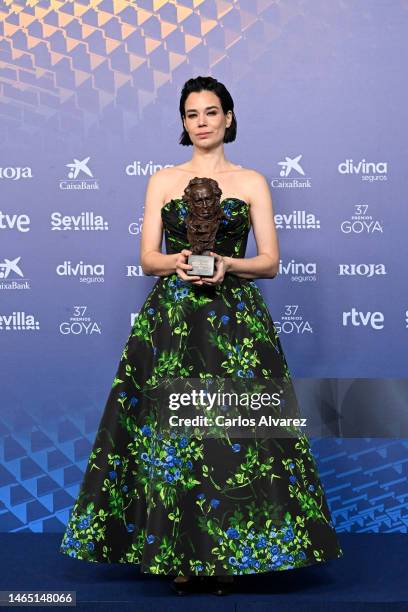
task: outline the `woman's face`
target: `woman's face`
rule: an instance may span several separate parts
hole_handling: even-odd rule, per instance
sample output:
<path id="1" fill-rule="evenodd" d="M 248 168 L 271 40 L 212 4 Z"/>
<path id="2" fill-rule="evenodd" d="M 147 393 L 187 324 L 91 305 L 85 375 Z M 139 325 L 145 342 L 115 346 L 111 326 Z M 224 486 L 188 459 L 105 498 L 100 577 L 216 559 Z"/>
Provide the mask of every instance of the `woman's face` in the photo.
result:
<path id="1" fill-rule="evenodd" d="M 204 90 L 203 91 L 190 93 L 185 102 L 185 111 L 184 126 L 188 133 L 193 145 L 208 148 L 223 142 L 225 130 L 230 124 L 232 119 L 232 113 L 230 110 L 225 116 L 222 109 L 220 100 L 216 94 L 210 91 Z"/>

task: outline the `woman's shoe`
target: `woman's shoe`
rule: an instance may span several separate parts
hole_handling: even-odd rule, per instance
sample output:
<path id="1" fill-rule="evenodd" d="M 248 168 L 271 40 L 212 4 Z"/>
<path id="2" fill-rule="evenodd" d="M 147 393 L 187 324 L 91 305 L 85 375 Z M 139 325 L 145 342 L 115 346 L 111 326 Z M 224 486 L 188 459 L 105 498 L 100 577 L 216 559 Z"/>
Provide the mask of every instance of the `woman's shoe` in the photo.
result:
<path id="1" fill-rule="evenodd" d="M 233 587 L 233 576 L 221 576 L 223 577 L 216 576 L 213 584 L 210 590 L 211 593 L 218 595 L 227 595 L 232 591 Z"/>
<path id="2" fill-rule="evenodd" d="M 171 587 L 178 595 L 182 595 L 190 593 L 195 592 L 197 585 L 197 576 L 189 576 L 187 580 L 181 581 L 176 581 L 174 578 L 171 583 Z"/>

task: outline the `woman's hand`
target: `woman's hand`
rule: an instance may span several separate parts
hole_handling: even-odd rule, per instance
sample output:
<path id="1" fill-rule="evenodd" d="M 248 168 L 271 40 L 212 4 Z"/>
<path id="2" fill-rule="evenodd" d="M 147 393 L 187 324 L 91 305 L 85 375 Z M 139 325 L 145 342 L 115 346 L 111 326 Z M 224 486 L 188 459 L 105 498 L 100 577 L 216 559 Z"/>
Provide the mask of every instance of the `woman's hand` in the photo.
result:
<path id="1" fill-rule="evenodd" d="M 193 251 L 184 248 L 178 255 L 175 266 L 179 278 L 185 281 L 188 281 L 195 285 L 214 285 L 221 284 L 224 279 L 225 273 L 227 270 L 225 261 L 223 257 L 214 252 L 208 253 L 215 258 L 215 271 L 213 277 L 204 277 L 197 275 L 186 275 L 185 270 L 191 269 L 192 265 L 186 263 L 187 258 Z"/>
<path id="2" fill-rule="evenodd" d="M 209 255 L 214 256 L 215 260 L 215 271 L 213 277 L 202 277 L 202 284 L 207 285 L 217 285 L 222 283 L 224 279 L 225 274 L 227 270 L 226 263 L 222 256 L 214 252 L 210 252 Z"/>
<path id="3" fill-rule="evenodd" d="M 175 270 L 179 278 L 184 281 L 188 281 L 194 284 L 202 285 L 203 283 L 199 275 L 187 275 L 184 270 L 190 270 L 193 266 L 190 264 L 186 263 L 188 256 L 192 254 L 192 251 L 187 249 L 183 249 L 178 255 L 176 259 L 175 266 Z"/>

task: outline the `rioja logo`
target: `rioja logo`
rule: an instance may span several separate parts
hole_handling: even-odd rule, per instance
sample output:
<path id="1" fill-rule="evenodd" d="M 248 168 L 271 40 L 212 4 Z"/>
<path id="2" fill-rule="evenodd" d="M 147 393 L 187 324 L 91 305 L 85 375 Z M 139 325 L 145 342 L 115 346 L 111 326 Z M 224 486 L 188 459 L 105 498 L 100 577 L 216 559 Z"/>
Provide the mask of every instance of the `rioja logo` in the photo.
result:
<path id="1" fill-rule="evenodd" d="M 27 178 L 33 178 L 32 171 L 31 167 L 0 167 L 0 179 L 10 180 L 14 181 Z"/>

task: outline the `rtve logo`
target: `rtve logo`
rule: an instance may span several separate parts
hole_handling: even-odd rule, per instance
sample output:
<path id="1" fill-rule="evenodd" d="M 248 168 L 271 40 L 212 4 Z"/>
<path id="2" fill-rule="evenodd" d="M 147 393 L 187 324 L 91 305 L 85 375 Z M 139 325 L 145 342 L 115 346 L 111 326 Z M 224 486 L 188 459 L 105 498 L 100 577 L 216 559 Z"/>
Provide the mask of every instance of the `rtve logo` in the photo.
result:
<path id="1" fill-rule="evenodd" d="M 353 326 L 354 327 L 371 327 L 372 329 L 379 330 L 384 328 L 384 322 L 385 318 L 383 313 L 378 311 L 371 312 L 369 310 L 365 313 L 358 310 L 354 307 L 349 311 L 343 311 L 342 322 L 343 327 Z"/>

